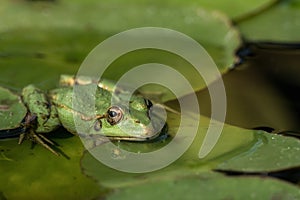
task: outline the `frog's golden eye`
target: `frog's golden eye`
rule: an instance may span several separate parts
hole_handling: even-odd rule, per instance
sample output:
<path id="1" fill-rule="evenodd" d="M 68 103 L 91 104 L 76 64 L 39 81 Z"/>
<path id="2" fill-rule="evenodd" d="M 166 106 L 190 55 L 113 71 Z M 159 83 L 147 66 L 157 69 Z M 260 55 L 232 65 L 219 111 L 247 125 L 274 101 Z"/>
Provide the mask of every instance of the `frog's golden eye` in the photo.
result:
<path id="1" fill-rule="evenodd" d="M 121 121 L 121 120 L 123 117 L 123 112 L 121 108 L 117 106 L 113 106 L 109 108 L 107 112 L 107 121 L 112 125 L 114 125 Z"/>

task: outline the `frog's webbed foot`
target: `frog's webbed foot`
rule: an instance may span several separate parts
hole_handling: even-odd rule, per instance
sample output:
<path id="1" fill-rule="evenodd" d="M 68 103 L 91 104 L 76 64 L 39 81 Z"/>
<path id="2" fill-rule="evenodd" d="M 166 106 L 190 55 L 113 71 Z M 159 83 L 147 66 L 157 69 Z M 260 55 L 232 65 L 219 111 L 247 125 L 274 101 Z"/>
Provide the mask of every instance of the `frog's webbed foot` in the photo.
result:
<path id="1" fill-rule="evenodd" d="M 47 149 L 54 154 L 58 156 L 60 155 L 50 146 L 55 146 L 55 144 L 50 140 L 41 134 L 35 133 L 34 131 L 30 131 L 28 132 L 27 132 L 20 134 L 19 138 L 19 142 L 18 143 L 20 144 L 26 139 L 30 140 L 41 145 Z"/>

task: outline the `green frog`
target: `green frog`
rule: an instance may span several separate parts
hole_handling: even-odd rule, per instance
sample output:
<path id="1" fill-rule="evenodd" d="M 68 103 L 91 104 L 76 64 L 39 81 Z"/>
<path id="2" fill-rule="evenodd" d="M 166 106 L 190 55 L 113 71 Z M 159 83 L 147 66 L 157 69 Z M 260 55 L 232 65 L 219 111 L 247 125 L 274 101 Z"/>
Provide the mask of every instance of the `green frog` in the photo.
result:
<path id="1" fill-rule="evenodd" d="M 0 138 L 19 136 L 19 145 L 25 139 L 29 139 L 42 145 L 56 155 L 59 154 L 51 147 L 55 144 L 42 134 L 51 132 L 62 126 L 71 133 L 75 135 L 80 135 L 84 137 L 103 137 L 115 140 L 146 141 L 157 137 L 160 133 L 151 119 L 150 111 L 153 105 L 150 101 L 137 94 L 131 95 L 129 101 L 125 101 L 129 94 L 125 89 L 119 88 L 115 88 L 114 82 L 107 80 L 102 80 L 98 82 L 91 78 L 87 77 L 77 77 L 69 75 L 62 75 L 59 82 L 59 87 L 51 90 L 46 93 L 39 89 L 33 85 L 29 85 L 23 88 L 21 95 L 15 94 L 4 88 L 0 88 L 0 115 L 2 119 L 0 123 Z M 74 87 L 80 91 L 79 107 L 74 107 L 73 101 Z M 94 98 L 94 105 L 87 105 L 84 98 L 90 98 Z M 94 108 L 95 112 L 89 113 L 84 110 L 90 106 Z M 84 109 L 80 109 L 82 104 Z M 156 121 L 161 120 L 157 117 Z"/>

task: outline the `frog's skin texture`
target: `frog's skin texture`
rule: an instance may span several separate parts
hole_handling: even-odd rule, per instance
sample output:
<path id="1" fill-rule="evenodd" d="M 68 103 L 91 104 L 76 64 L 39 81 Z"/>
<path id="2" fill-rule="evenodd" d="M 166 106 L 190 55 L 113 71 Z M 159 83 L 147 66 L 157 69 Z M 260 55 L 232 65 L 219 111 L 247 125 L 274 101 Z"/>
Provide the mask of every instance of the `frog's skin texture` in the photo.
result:
<path id="1" fill-rule="evenodd" d="M 77 132 L 73 117 L 77 117 L 77 125 L 88 127 L 85 133 L 98 135 L 100 132 L 106 136 L 127 140 L 145 140 L 153 137 L 154 130 L 152 129 L 151 122 L 148 115 L 148 107 L 144 98 L 137 96 L 133 96 L 129 103 L 129 107 L 130 113 L 122 107 L 122 102 L 118 102 L 118 106 L 111 105 L 112 93 L 97 86 L 96 94 L 91 97 L 95 98 L 95 113 L 83 113 L 73 108 L 72 103 L 73 87 L 66 87 L 64 88 L 60 88 L 50 91 L 50 97 L 52 104 L 56 108 L 60 122 L 69 132 L 76 134 Z M 84 93 L 92 93 L 91 85 L 79 85 L 80 93 L 82 97 L 80 104 L 86 106 L 85 98 L 88 94 Z M 118 112 L 118 111 L 122 112 L 119 120 L 116 124 L 113 120 L 110 120 L 109 113 L 110 110 Z"/>
<path id="2" fill-rule="evenodd" d="M 53 105 L 50 101 L 48 101 L 46 94 L 37 88 L 33 85 L 29 85 L 22 90 L 22 98 L 24 103 L 27 107 L 30 113 L 36 116 L 37 120 L 35 132 L 40 133 L 45 133 L 50 132 L 56 129 L 60 124 L 56 108 Z"/>
<path id="3" fill-rule="evenodd" d="M 50 146 L 54 144 L 51 141 L 44 137 L 43 133 L 53 132 L 58 127 L 62 126 L 70 132 L 76 135 L 97 136 L 106 136 L 113 139 L 121 140 L 144 141 L 158 136 L 159 132 L 154 130 L 153 126 L 149 117 L 149 110 L 152 105 L 151 102 L 138 95 L 131 95 L 129 103 L 125 101 L 126 92 L 118 87 L 118 95 L 112 95 L 114 90 L 114 83 L 110 81 L 104 80 L 97 82 L 88 77 L 83 77 L 77 78 L 67 75 L 62 75 L 60 81 L 60 87 L 49 91 L 45 93 L 33 85 L 28 85 L 23 89 L 20 97 L 21 101 L 27 109 L 27 113 L 22 122 L 13 127 L 21 127 L 23 132 L 20 136 L 19 144 L 27 137 L 41 144 L 54 153 L 57 154 Z M 77 101 L 78 109 L 74 108 L 72 100 L 73 100 L 74 86 L 80 93 L 80 97 Z M 95 105 L 92 113 L 85 112 L 85 108 L 92 107 L 87 103 L 86 98 L 94 98 Z M 116 105 L 111 104 L 113 98 Z"/>

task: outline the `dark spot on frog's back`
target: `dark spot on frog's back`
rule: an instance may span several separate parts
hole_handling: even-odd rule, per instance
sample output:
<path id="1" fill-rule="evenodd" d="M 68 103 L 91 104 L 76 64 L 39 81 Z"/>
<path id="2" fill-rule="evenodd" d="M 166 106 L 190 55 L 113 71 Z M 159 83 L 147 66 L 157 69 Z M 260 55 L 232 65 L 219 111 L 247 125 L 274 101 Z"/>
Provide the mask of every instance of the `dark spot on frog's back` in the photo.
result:
<path id="1" fill-rule="evenodd" d="M 46 109 L 50 108 L 50 104 L 47 102 L 43 102 L 43 107 L 48 108 Z"/>
<path id="2" fill-rule="evenodd" d="M 102 127 L 102 122 L 99 120 L 97 120 L 94 125 L 94 130 L 96 131 L 100 131 Z"/>
<path id="3" fill-rule="evenodd" d="M 44 120 L 46 120 L 48 117 L 49 116 L 42 113 L 39 113 L 39 116 Z"/>

